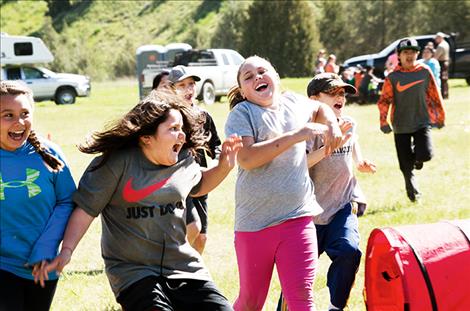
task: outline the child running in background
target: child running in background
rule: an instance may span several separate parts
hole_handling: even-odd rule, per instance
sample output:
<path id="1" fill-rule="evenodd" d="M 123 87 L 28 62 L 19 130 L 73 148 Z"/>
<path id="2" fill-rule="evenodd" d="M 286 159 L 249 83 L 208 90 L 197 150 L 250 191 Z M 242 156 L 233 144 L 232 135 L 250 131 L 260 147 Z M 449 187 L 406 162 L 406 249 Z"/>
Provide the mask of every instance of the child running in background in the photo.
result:
<path id="1" fill-rule="evenodd" d="M 241 138 L 231 136 L 223 143 L 218 165 L 208 170 L 202 169 L 194 160 L 195 149 L 203 147 L 206 142 L 199 116 L 177 96 L 169 93 L 153 92 L 107 130 L 95 133 L 87 143 L 79 147 L 81 151 L 90 154 L 102 153 L 91 162 L 81 179 L 74 200 L 77 205 L 69 221 L 64 238 L 61 254 L 45 268 L 47 272 L 56 269 L 60 272 L 70 260 L 72 253 L 95 217 L 102 215 L 102 230 L 101 247 L 107 276 L 117 300 L 124 310 L 233 310 L 228 301 L 216 288 L 198 252 L 186 240 L 185 202 L 189 195 L 199 197 L 214 189 L 227 175 L 235 164 L 237 152 L 241 146 Z"/>
<path id="2" fill-rule="evenodd" d="M 380 130 L 386 134 L 393 132 L 387 117 L 390 109 L 390 120 L 393 126 L 394 138 L 400 169 L 404 177 L 406 193 L 410 201 L 414 202 L 422 195 L 418 189 L 413 170 L 422 170 L 424 162 L 430 161 L 433 156 L 433 150 L 431 136 L 431 126 L 442 128 L 445 122 L 445 114 L 442 97 L 437 87 L 436 82 L 429 67 L 418 63 L 417 59 L 420 49 L 418 42 L 412 38 L 406 38 L 399 42 L 398 49 L 399 64 L 395 70 L 386 77 L 382 90 L 381 96 L 377 104 L 380 115 Z"/>
<path id="3" fill-rule="evenodd" d="M 68 166 L 60 148 L 49 141 L 38 137 L 32 129 L 34 104 L 31 90 L 16 81 L 0 81 L 0 242 L 0 311 L 49 310 L 54 295 L 58 280 L 55 272 L 44 275 L 39 285 L 35 284 L 39 280 L 32 275 L 56 256 L 59 244 L 62 240 L 66 225 L 73 208 L 72 196 L 76 188 Z M 62 252 L 71 252 L 63 248 Z"/>
<path id="4" fill-rule="evenodd" d="M 314 310 L 313 287 L 317 258 L 316 237 L 313 216 L 320 213 L 321 209 L 314 199 L 313 185 L 308 173 L 305 141 L 319 135 L 323 136 L 325 141 L 325 153 L 335 149 L 342 143 L 342 135 L 335 116 L 328 106 L 293 93 L 281 93 L 279 76 L 271 64 L 263 58 L 253 56 L 246 59 L 240 66 L 237 76 L 238 86 L 231 89 L 228 95 L 231 109 L 225 128 L 227 136 L 236 134 L 242 137 L 243 146 L 238 155 L 239 166 L 235 194 L 235 246 L 238 264 L 240 283 L 239 295 L 234 304 L 234 310 L 261 310 L 266 299 L 275 263 L 281 285 L 291 310 Z"/>
<path id="5" fill-rule="evenodd" d="M 196 82 L 201 80 L 198 76 L 190 74 L 184 66 L 176 66 L 171 70 L 168 78 L 171 86 L 173 86 L 177 94 L 183 98 L 187 105 L 203 116 L 204 124 L 204 134 L 209 138 L 207 153 L 212 159 L 217 159 L 220 153 L 221 142 L 217 132 L 215 124 L 212 118 L 208 112 L 200 108 L 196 103 Z M 208 217 L 208 208 L 207 204 L 208 194 L 198 197 L 188 197 L 187 204 L 187 234 L 190 244 L 202 255 L 207 241 Z M 197 163 L 203 167 L 209 166 L 206 159 L 206 151 L 202 149 L 198 149 L 196 157 Z"/>

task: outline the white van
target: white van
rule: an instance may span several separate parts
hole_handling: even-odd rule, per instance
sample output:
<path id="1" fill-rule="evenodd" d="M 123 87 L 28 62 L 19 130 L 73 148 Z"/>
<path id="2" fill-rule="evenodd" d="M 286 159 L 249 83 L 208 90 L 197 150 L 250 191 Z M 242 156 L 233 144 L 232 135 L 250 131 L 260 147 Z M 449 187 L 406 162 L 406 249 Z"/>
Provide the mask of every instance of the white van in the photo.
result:
<path id="1" fill-rule="evenodd" d="M 89 96 L 91 88 L 89 77 L 81 75 L 60 73 L 56 73 L 42 67 L 35 66 L 35 64 L 52 62 L 54 58 L 51 52 L 40 38 L 24 36 L 11 36 L 1 32 L 0 53 L 0 60 L 1 66 L 0 75 L 0 79 L 5 80 L 21 80 L 27 84 L 33 91 L 33 96 L 36 101 L 47 100 L 53 100 L 58 104 L 74 104 L 76 96 Z"/>

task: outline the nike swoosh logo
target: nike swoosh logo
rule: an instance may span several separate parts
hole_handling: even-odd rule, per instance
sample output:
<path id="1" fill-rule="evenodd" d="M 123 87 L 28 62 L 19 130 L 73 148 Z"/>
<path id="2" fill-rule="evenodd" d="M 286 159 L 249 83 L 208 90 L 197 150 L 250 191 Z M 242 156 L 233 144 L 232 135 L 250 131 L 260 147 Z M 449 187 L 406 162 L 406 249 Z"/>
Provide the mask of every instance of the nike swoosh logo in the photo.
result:
<path id="1" fill-rule="evenodd" d="M 403 85 L 400 84 L 400 82 L 397 82 L 396 87 L 398 92 L 402 92 L 410 88 L 415 85 L 423 82 L 425 80 L 423 79 L 424 80 L 419 80 Z"/>
<path id="2" fill-rule="evenodd" d="M 131 176 L 127 182 L 124 187 L 122 194 L 124 200 L 128 202 L 137 202 L 145 198 L 154 192 L 162 188 L 167 182 L 170 178 L 170 177 L 167 178 L 159 182 L 138 190 L 134 189 L 132 185 L 133 178 Z"/>

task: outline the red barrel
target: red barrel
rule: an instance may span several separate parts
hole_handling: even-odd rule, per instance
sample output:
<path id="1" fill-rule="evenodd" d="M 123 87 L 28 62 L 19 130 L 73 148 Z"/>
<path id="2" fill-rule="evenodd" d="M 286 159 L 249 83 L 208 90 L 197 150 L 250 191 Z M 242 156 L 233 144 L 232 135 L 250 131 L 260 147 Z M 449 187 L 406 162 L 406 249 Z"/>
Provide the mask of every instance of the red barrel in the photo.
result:
<path id="1" fill-rule="evenodd" d="M 365 268 L 365 280 L 364 297 L 366 305 L 368 311 L 447 311 L 470 310 L 470 219 L 447 222 L 404 226 L 393 228 L 373 229 L 368 240 Z"/>

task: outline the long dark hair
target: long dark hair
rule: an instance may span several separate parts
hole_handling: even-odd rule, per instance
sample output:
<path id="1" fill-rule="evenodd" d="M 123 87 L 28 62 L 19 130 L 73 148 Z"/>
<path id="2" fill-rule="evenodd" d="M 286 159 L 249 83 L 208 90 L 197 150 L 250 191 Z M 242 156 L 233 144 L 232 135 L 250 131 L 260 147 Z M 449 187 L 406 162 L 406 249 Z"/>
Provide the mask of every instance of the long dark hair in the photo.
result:
<path id="1" fill-rule="evenodd" d="M 153 90 L 148 96 L 143 99 L 133 108 L 121 118 L 113 122 L 108 129 L 100 132 L 95 132 L 85 143 L 78 146 L 79 151 L 89 154 L 93 154 L 102 153 L 103 157 L 101 161 L 96 166 L 91 169 L 95 170 L 105 164 L 111 154 L 116 151 L 140 146 L 139 145 L 139 138 L 146 135 L 154 135 L 158 127 L 161 123 L 165 122 L 171 109 L 179 110 L 183 118 L 183 131 L 186 136 L 185 148 L 189 148 L 194 155 L 197 149 L 207 148 L 207 138 L 204 134 L 203 124 L 205 120 L 203 115 L 198 113 L 190 107 L 189 108 L 181 98 L 170 92 Z"/>
<path id="2" fill-rule="evenodd" d="M 31 130 L 27 139 L 29 143 L 33 146 L 35 150 L 41 157 L 44 161 L 52 170 L 57 171 L 61 170 L 64 166 L 63 162 L 52 154 L 50 152 L 48 148 L 41 143 L 36 134 L 33 130 Z M 24 95 L 28 98 L 32 108 L 34 108 L 34 102 L 31 90 L 27 87 L 18 81 L 14 81 L 2 80 L 0 83 L 0 96 L 4 96 L 11 95 L 13 96 Z"/>

